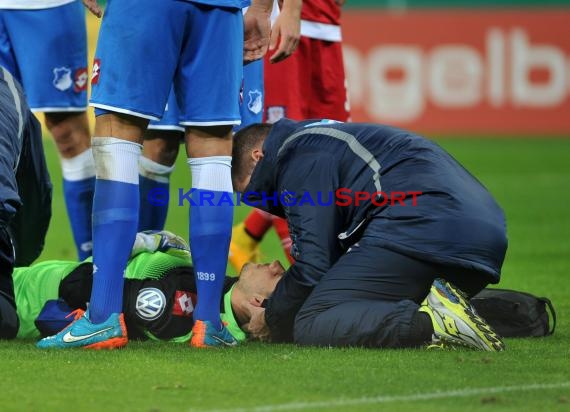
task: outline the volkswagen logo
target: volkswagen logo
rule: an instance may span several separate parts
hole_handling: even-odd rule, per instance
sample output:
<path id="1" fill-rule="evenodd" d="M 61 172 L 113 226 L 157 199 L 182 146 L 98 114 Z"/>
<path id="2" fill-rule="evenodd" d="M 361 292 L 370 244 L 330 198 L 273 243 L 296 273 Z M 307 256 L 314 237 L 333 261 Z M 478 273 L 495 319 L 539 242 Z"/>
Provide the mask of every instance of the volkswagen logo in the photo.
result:
<path id="1" fill-rule="evenodd" d="M 154 320 L 161 316 L 165 309 L 166 303 L 165 297 L 162 291 L 156 288 L 144 288 L 139 291 L 136 302 L 136 311 L 138 316 L 143 319 L 149 321 Z"/>

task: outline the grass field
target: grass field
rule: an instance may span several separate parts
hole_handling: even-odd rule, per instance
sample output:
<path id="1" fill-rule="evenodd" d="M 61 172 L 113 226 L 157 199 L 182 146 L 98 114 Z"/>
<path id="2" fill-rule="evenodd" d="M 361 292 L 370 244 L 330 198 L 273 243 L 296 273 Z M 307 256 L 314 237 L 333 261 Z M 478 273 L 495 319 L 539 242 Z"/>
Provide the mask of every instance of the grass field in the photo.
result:
<path id="1" fill-rule="evenodd" d="M 250 411 L 325 410 L 482 411 L 570 411 L 570 262 L 570 139 L 506 139 L 502 140 L 482 139 L 459 140 L 447 139 L 438 141 L 486 184 L 506 211 L 510 244 L 503 272 L 502 287 L 525 290 L 551 298 L 558 312 L 559 322 L 555 336 L 543 339 L 507 340 L 507 351 L 497 354 L 461 351 L 329 349 L 301 348 L 291 345 L 268 345 L 249 343 L 233 350 L 215 351 L 197 351 L 184 346 L 156 343 L 131 343 L 125 350 L 97 353 L 80 351 L 46 352 L 36 350 L 32 342 L 0 343 L 0 410 L 143 411 L 237 410 Z M 55 186 L 52 222 L 43 259 L 74 259 L 74 251 L 64 209 L 59 173 L 53 144 L 45 142 Z M 187 235 L 187 209 L 172 205 L 166 228 Z M 282 257 L 275 235 L 271 234 L 262 245 L 266 257 Z M 179 163 L 171 186 L 187 188 L 185 163 Z M 247 209 L 237 210 L 236 221 L 244 217 Z"/>

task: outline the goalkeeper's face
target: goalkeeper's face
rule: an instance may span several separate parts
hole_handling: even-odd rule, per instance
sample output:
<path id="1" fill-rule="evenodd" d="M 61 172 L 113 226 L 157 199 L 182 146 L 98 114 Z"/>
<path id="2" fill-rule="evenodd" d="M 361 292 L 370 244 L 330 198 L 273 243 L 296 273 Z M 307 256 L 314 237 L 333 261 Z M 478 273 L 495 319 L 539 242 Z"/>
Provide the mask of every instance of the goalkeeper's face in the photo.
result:
<path id="1" fill-rule="evenodd" d="M 244 290 L 250 295 L 258 295 L 264 298 L 268 298 L 273 292 L 277 284 L 283 275 L 285 269 L 279 261 L 273 261 L 275 262 L 265 264 L 253 263 L 248 263 L 244 265 L 240 274 L 240 283 Z"/>

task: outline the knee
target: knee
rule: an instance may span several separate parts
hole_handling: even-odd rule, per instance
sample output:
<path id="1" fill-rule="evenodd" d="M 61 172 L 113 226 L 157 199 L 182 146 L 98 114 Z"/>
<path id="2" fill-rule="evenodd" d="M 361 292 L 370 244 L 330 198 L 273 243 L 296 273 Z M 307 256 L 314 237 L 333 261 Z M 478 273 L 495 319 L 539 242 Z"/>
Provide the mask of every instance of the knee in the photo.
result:
<path id="1" fill-rule="evenodd" d="M 232 127 L 224 125 L 223 126 L 199 127 L 194 126 L 187 128 L 185 135 L 185 140 L 188 157 L 193 158 L 216 156 L 231 156 L 232 150 Z"/>
<path id="2" fill-rule="evenodd" d="M 95 129 L 95 136 L 102 137 L 112 137 L 137 143 L 141 143 L 144 132 L 148 125 L 149 120 L 131 115 L 110 112 L 96 116 Z"/>
<path id="3" fill-rule="evenodd" d="M 73 157 L 87 150 L 90 146 L 90 136 L 88 120 L 85 113 L 46 113 L 45 118 L 45 122 L 48 129 L 52 135 L 55 141 L 59 151 L 63 158 L 68 158 Z"/>
<path id="4" fill-rule="evenodd" d="M 171 166 L 175 163 L 179 150 L 181 138 L 181 132 L 165 131 L 146 131 L 143 146 L 143 156 L 155 162 L 165 166 Z"/>

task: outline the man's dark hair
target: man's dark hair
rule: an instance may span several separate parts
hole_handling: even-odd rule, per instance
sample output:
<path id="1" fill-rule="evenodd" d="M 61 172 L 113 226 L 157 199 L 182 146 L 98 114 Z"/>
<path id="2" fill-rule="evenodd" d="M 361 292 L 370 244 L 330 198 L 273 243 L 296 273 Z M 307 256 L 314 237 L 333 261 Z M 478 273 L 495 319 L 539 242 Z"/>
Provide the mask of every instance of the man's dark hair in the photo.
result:
<path id="1" fill-rule="evenodd" d="M 245 127 L 236 133 L 233 138 L 232 165 L 232 179 L 243 179 L 248 172 L 246 159 L 254 148 L 264 141 L 273 126 L 272 124 L 264 123 L 258 123 Z"/>

